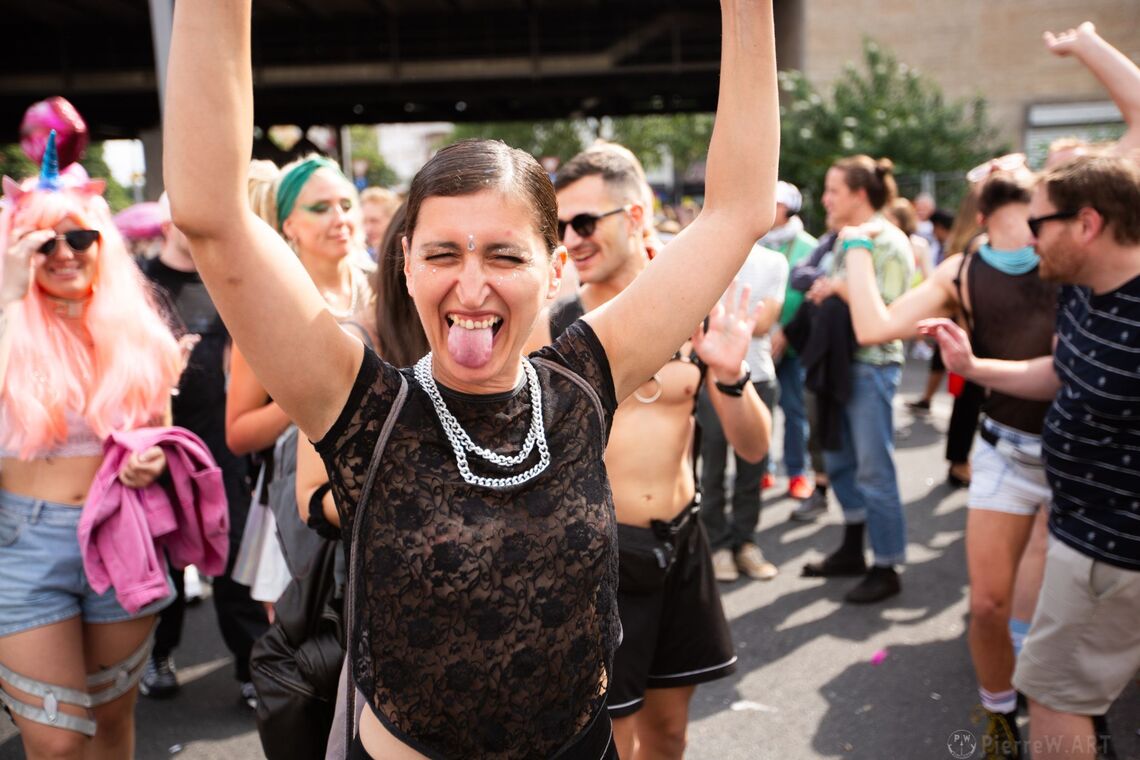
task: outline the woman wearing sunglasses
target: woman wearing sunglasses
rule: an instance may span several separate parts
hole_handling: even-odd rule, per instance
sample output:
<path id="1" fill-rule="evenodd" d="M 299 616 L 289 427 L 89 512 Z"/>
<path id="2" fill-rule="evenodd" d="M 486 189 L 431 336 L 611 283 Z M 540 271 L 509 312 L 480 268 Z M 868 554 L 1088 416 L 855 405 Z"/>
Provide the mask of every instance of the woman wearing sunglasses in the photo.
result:
<path id="1" fill-rule="evenodd" d="M 356 190 L 333 161 L 314 155 L 286 165 L 280 172 L 260 161 L 250 170 L 250 202 L 268 223 L 277 229 L 321 293 L 329 311 L 341 322 L 357 322 L 370 303 L 371 293 L 367 275 L 355 261 L 363 253 L 358 238 L 358 207 Z M 272 399 L 252 371 L 239 346 L 233 347 L 230 382 L 226 406 L 226 443 L 236 455 L 259 453 L 265 477 L 258 480 L 264 485 L 257 497 L 264 503 L 271 480 L 295 469 L 295 462 L 274 462 L 275 443 L 291 428 L 292 420 Z M 273 606 L 291 579 L 276 534 L 273 512 L 265 512 L 260 531 L 249 531 L 242 542 L 261 547 L 260 555 L 240 564 L 239 581 L 250 585 L 252 598 L 263 603 L 272 621 Z M 251 688 L 243 685 L 243 697 L 253 700 Z M 296 510 L 286 510 L 291 518 Z"/>
<path id="2" fill-rule="evenodd" d="M 1042 554 L 1018 570 L 1035 524 L 1044 531 L 1044 508 L 1050 497 L 1040 453 L 1040 435 L 1049 403 L 1027 401 L 990 390 L 985 397 L 979 440 L 973 454 L 966 536 L 971 605 L 969 643 L 986 717 L 986 741 L 1004 758 L 1017 752 L 1016 695 L 1013 689 L 1014 647 L 1011 637 L 1011 608 L 1015 609 L 1015 581 L 1019 596 L 1034 600 L 1041 580 Z M 924 329 L 922 320 L 962 314 L 979 356 L 1000 359 L 1027 359 L 1051 354 L 1058 286 L 1039 279 L 1029 203 L 1033 178 L 1022 162 L 1012 173 L 992 164 L 977 192 L 977 219 L 988 238 L 975 253 L 959 254 L 946 259 L 929 278 L 886 307 L 875 286 L 868 256 L 854 250 L 849 253 L 848 276 L 850 304 L 856 335 L 861 343 L 911 337 Z M 840 235 L 856 240 L 877 234 L 872 228 L 846 230 Z M 1032 609 L 1018 611 L 1024 636 Z"/>
<path id="3" fill-rule="evenodd" d="M 603 457 L 616 405 L 665 364 L 711 310 L 773 218 L 779 129 L 771 0 L 722 0 L 723 40 L 718 117 L 708 159 L 705 211 L 639 279 L 601 309 L 574 324 L 553 344 L 527 357 L 521 353 L 542 308 L 556 293 L 565 250 L 558 238 L 557 203 L 549 177 L 533 157 L 494 141 L 465 141 L 437 152 L 411 182 L 403 243 L 407 283 L 432 351 L 411 369 L 400 371 L 342 332 L 300 265 L 281 256 L 282 240 L 249 212 L 243 190 L 244 163 L 252 139 L 250 1 L 177 4 L 169 69 L 165 171 L 175 222 L 188 236 L 203 277 L 238 344 L 274 399 L 314 442 L 326 462 L 345 537 L 351 542 L 348 592 L 349 672 L 365 703 L 350 757 L 616 758 L 605 707 L 613 655 L 618 642 L 616 528 Z"/>
<path id="4" fill-rule="evenodd" d="M 82 505 L 103 458 L 103 439 L 110 433 L 162 422 L 182 368 L 178 345 L 148 297 L 148 291 L 112 221 L 99 180 L 82 183 L 61 178 L 54 166 L 54 143 L 50 140 L 42 177 L 18 185 L 5 177 L 0 249 L 6 252 L 0 292 L 0 685 L 0 698 L 14 717 L 28 757 L 129 758 L 134 754 L 133 708 L 156 612 L 170 602 L 169 596 L 130 614 L 117 602 L 114 589 L 97 595 L 86 580 L 77 532 Z M 166 468 L 162 452 L 157 447 L 132 456 L 118 476 L 125 486 L 149 486 Z"/>

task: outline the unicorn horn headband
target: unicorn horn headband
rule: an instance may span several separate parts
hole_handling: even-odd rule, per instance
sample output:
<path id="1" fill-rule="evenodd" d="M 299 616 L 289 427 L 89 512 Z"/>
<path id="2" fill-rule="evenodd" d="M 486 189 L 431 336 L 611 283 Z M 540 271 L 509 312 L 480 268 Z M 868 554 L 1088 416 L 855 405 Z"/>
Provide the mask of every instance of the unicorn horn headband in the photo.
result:
<path id="1" fill-rule="evenodd" d="M 52 129 L 48 138 L 42 160 L 40 174 L 33 189 L 54 192 L 71 189 L 90 195 L 101 195 L 105 188 L 105 181 L 101 179 L 89 179 L 83 171 L 81 179 L 62 175 L 59 168 L 56 131 Z M 4 197 L 14 204 L 28 191 L 18 183 L 7 177 L 3 177 Z"/>
<path id="2" fill-rule="evenodd" d="M 60 175 L 58 162 L 57 139 L 57 132 L 53 129 L 49 134 L 42 160 L 41 169 L 36 189 L 56 191 L 62 189 L 63 185 Z"/>

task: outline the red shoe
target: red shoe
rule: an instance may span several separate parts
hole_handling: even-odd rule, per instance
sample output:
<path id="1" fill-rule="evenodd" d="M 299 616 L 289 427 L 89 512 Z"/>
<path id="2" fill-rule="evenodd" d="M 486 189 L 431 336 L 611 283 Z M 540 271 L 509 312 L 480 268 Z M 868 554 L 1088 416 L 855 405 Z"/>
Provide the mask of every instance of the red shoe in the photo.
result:
<path id="1" fill-rule="evenodd" d="M 767 472 L 763 474 L 760 486 L 761 490 L 766 490 L 772 488 L 775 484 L 775 478 L 771 473 Z"/>
<path id="2" fill-rule="evenodd" d="M 802 501 L 808 499 L 814 491 L 814 487 L 804 475 L 797 475 L 789 479 L 788 495 L 794 499 Z"/>

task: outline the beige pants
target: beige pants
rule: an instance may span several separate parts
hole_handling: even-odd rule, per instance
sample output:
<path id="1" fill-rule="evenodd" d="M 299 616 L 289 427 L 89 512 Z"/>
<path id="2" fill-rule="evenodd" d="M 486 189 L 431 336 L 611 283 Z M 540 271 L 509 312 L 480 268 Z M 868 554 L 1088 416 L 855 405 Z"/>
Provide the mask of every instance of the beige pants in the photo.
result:
<path id="1" fill-rule="evenodd" d="M 1140 668 L 1140 573 L 1099 562 L 1051 536 L 1040 596 L 1029 634 L 1016 665 L 1014 684 L 1017 689 L 1046 707 L 1058 712 L 1089 716 L 1103 715 Z"/>

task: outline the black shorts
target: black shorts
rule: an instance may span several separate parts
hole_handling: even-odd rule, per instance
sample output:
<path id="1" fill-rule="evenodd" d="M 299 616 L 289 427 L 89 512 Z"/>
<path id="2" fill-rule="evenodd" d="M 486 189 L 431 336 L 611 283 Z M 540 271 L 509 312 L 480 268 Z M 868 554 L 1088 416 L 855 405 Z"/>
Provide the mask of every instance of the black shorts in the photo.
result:
<path id="1" fill-rule="evenodd" d="M 670 523 L 656 522 L 650 529 L 619 524 L 619 611 L 624 637 L 616 653 L 608 698 L 610 716 L 621 719 L 640 710 L 646 690 L 694 685 L 720 679 L 735 671 L 736 661 L 731 632 L 722 607 L 711 562 L 711 553 L 703 526 L 691 506 Z"/>

